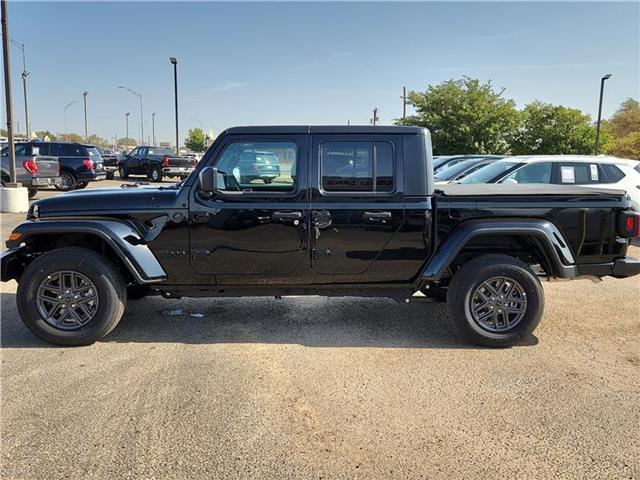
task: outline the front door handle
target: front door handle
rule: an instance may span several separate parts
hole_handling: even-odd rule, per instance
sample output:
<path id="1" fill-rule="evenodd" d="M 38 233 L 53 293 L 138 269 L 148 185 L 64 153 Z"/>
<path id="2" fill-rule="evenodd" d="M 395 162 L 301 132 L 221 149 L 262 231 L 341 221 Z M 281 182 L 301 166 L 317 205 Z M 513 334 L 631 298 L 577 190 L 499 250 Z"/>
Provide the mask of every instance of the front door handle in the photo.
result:
<path id="1" fill-rule="evenodd" d="M 273 219 L 280 220 L 300 220 L 302 217 L 302 213 L 298 211 L 286 212 L 275 211 L 272 215 Z"/>
<path id="2" fill-rule="evenodd" d="M 365 218 L 372 221 L 381 221 L 388 220 L 392 218 L 392 216 L 391 212 L 387 211 L 379 212 L 366 212 L 366 210 L 363 214 L 364 218 Z"/>

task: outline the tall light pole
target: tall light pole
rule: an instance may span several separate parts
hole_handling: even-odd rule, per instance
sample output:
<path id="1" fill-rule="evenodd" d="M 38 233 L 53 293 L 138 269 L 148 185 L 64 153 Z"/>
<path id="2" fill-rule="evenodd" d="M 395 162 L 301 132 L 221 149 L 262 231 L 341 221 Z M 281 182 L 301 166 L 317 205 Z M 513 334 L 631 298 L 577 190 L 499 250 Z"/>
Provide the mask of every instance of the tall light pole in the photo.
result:
<path id="1" fill-rule="evenodd" d="M 176 57 L 170 57 L 170 63 L 173 64 L 174 70 L 174 89 L 175 111 L 175 123 L 176 145 L 176 154 L 179 154 L 179 137 L 178 114 L 178 98 L 177 75 L 177 61 Z"/>
<path id="2" fill-rule="evenodd" d="M 156 113 L 154 111 L 152 114 L 152 143 L 154 147 L 156 145 L 155 128 L 155 117 Z"/>
<path id="3" fill-rule="evenodd" d="M 125 133 L 126 148 L 128 151 L 129 147 L 129 139 L 128 120 L 130 113 L 131 112 L 126 112 L 125 115 L 125 127 L 126 135 Z"/>
<path id="4" fill-rule="evenodd" d="M 140 144 L 144 144 L 144 138 L 143 115 L 143 109 L 142 94 L 139 93 L 125 86 L 120 86 L 117 88 L 124 89 L 125 89 L 134 95 L 138 97 L 140 106 Z"/>
<path id="5" fill-rule="evenodd" d="M 71 101 L 73 102 L 69 102 L 64 108 L 64 115 L 65 135 L 65 140 L 68 141 L 67 121 L 67 109 L 72 105 L 78 102 L 76 101 Z"/>
<path id="6" fill-rule="evenodd" d="M 23 70 L 21 75 L 23 83 L 23 91 L 24 101 L 25 117 L 26 133 L 27 139 L 30 139 L 30 126 L 28 112 L 28 97 L 27 78 L 29 73 L 26 69 L 25 45 L 11 38 L 11 42 L 18 48 L 22 51 L 23 66 Z"/>
<path id="7" fill-rule="evenodd" d="M 88 142 L 88 131 L 87 110 L 87 97 L 89 93 L 90 92 L 87 91 L 83 92 L 84 113 L 84 119 L 85 137 L 85 141 Z"/>
<path id="8" fill-rule="evenodd" d="M 406 117 L 407 98 L 406 91 L 406 87 L 403 86 L 403 93 L 401 97 L 401 98 L 403 102 L 403 108 L 402 119 L 405 119 Z"/>
<path id="9" fill-rule="evenodd" d="M 0 0 L 0 9 L 2 29 L 2 34 L 3 54 L 6 112 L 8 140 L 9 167 L 10 185 L 4 186 L 21 186 L 15 184 L 16 180 L 16 172 L 13 127 L 12 95 L 11 88 L 10 56 L 9 47 L 8 17 L 7 4 L 7 0 Z"/>
<path id="10" fill-rule="evenodd" d="M 603 99 L 604 85 L 605 81 L 611 78 L 612 74 L 605 74 L 601 79 L 598 115 L 596 131 L 595 151 L 595 155 L 599 155 L 600 145 L 600 135 L 601 119 Z"/>

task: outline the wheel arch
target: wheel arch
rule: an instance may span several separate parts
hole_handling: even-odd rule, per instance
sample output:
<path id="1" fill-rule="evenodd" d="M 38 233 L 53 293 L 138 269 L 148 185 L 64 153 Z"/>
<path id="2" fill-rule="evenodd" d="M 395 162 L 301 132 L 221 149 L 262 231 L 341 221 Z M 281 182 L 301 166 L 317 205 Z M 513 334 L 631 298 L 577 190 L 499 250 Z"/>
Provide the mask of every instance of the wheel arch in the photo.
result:
<path id="1" fill-rule="evenodd" d="M 118 265 L 131 282 L 146 284 L 158 282 L 166 279 L 166 273 L 140 234 L 133 225 L 123 221 L 113 220 L 41 220 L 24 222 L 14 229 L 14 233 L 20 234 L 18 239 L 12 242 L 7 242 L 7 247 L 15 249 L 15 256 L 20 258 L 22 263 L 29 262 L 41 254 L 64 246 L 80 246 L 100 252 Z"/>
<path id="2" fill-rule="evenodd" d="M 447 270 L 466 256 L 473 257 L 473 250 L 477 250 L 476 256 L 489 253 L 507 253 L 507 250 L 529 252 L 536 259 L 529 264 L 539 263 L 550 277 L 571 278 L 577 275 L 573 254 L 568 243 L 560 231 L 552 222 L 542 219 L 497 219 L 469 221 L 459 225 L 443 241 L 424 267 L 420 277 L 421 282 L 437 282 L 443 278 Z M 499 242 L 491 240 L 499 238 Z"/>

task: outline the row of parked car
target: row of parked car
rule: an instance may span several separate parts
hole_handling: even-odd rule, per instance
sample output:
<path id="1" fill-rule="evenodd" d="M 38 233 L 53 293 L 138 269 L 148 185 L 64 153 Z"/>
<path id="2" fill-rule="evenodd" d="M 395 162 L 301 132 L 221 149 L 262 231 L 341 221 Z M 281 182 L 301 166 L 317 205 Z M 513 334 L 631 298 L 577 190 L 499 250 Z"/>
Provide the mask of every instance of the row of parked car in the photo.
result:
<path id="1" fill-rule="evenodd" d="M 434 171 L 436 185 L 450 183 L 468 184 L 487 183 L 520 184 L 549 184 L 570 185 L 625 190 L 629 195 L 635 210 L 640 210 L 640 162 L 606 156 L 558 155 L 506 156 L 492 155 L 449 155 L 434 157 Z"/>
<path id="2" fill-rule="evenodd" d="M 126 179 L 131 175 L 145 175 L 150 181 L 161 182 L 163 177 L 176 178 L 186 178 L 193 170 L 199 159 L 194 154 L 187 156 L 175 156 L 170 148 L 150 146 L 140 146 L 125 154 L 109 151 L 93 145 L 64 142 L 29 141 L 15 143 L 16 169 L 17 181 L 29 189 L 29 198 L 34 198 L 40 188 L 54 187 L 58 190 L 65 191 L 84 188 L 91 182 L 113 179 L 117 170 L 122 179 Z M 8 147 L 2 148 L 0 173 L 2 185 L 10 181 L 9 168 Z"/>

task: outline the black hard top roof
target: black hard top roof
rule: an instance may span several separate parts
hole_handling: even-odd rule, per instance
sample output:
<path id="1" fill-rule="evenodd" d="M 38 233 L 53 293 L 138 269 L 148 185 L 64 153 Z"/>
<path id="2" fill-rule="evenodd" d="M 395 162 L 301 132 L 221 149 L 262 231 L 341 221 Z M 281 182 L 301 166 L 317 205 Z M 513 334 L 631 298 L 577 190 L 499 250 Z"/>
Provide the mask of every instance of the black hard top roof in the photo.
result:
<path id="1" fill-rule="evenodd" d="M 296 126 L 244 126 L 232 127 L 224 131 L 223 134 L 304 134 L 308 133 L 341 134 L 371 134 L 375 133 L 382 134 L 421 134 L 426 130 L 420 127 L 406 126 L 347 126 L 343 125 L 329 126 L 310 126 L 298 125 Z"/>

